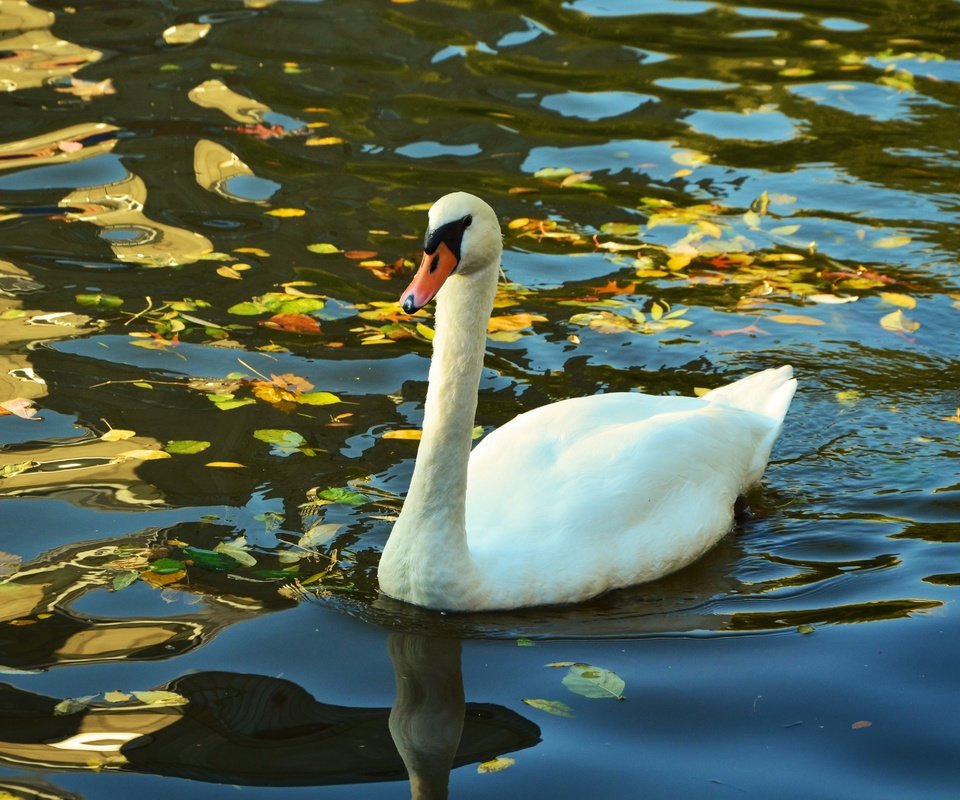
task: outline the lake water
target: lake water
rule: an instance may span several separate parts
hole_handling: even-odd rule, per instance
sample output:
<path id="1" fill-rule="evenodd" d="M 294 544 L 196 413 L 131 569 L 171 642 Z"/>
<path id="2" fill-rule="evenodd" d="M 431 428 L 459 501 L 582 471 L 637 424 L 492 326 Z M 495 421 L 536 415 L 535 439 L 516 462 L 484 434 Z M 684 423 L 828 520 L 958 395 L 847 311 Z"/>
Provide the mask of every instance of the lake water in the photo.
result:
<path id="1" fill-rule="evenodd" d="M 0 86 L 6 89 L 0 152 L 0 363 L 0 589 L 0 798 L 403 798 L 412 790 L 388 724 L 389 707 L 419 795 L 464 798 L 947 798 L 960 792 L 960 614 L 960 5 L 946 0 L 847 4 L 812 1 L 586 0 L 514 2 L 328 0 L 35 3 L 1 0 Z M 617 389 L 688 395 L 764 368 L 791 362 L 801 385 L 750 514 L 701 562 L 671 577 L 574 607 L 482 615 L 436 615 L 377 597 L 376 564 L 410 477 L 425 391 L 432 317 L 397 313 L 431 201 L 456 188 L 485 196 L 504 221 L 506 278 L 491 333 L 477 421 L 482 436 L 517 413 L 557 399 Z M 613 671 L 626 685 L 605 697 L 585 697 L 568 688 L 568 661 Z M 604 522 L 601 508 L 584 525 L 583 549 Z"/>

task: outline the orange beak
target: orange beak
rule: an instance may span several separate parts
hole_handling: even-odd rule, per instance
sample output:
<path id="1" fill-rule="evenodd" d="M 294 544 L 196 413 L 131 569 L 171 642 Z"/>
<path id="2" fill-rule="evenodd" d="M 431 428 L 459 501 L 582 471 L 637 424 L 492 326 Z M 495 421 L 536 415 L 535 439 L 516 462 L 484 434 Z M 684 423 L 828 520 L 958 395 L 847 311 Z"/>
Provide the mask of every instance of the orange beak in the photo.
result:
<path id="1" fill-rule="evenodd" d="M 421 264 L 413 279 L 401 296 L 400 300 L 403 310 L 408 314 L 413 314 L 432 300 L 438 292 L 445 281 L 457 268 L 459 261 L 457 257 L 442 240 L 433 253 L 424 253 Z"/>

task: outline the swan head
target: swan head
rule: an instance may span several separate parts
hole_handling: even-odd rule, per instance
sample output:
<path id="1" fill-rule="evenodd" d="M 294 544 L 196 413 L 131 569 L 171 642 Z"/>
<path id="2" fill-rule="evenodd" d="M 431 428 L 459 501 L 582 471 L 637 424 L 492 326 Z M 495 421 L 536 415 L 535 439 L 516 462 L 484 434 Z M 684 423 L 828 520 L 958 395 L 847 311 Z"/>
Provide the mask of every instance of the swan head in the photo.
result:
<path id="1" fill-rule="evenodd" d="M 428 212 L 428 226 L 424 240 L 424 254 L 418 271 L 400 299 L 404 312 L 413 314 L 432 300 L 447 279 L 454 275 L 465 277 L 476 275 L 484 271 L 499 269 L 502 249 L 502 236 L 499 221 L 493 209 L 479 197 L 463 192 L 456 192 L 445 195 L 435 202 Z"/>

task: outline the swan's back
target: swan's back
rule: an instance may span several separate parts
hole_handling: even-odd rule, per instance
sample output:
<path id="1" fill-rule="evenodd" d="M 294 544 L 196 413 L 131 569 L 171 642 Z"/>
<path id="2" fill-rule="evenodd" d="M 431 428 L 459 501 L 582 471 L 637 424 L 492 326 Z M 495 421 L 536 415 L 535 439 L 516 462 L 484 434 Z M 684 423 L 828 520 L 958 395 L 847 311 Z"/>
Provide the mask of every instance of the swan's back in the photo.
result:
<path id="1" fill-rule="evenodd" d="M 695 560 L 730 529 L 735 498 L 760 479 L 796 386 L 789 367 L 761 372 L 697 398 L 618 393 L 562 401 L 522 414 L 484 439 L 471 454 L 467 495 L 467 530 L 470 552 L 484 573 L 504 591 L 524 591 L 537 595 L 529 603 L 567 602 L 665 575 Z"/>

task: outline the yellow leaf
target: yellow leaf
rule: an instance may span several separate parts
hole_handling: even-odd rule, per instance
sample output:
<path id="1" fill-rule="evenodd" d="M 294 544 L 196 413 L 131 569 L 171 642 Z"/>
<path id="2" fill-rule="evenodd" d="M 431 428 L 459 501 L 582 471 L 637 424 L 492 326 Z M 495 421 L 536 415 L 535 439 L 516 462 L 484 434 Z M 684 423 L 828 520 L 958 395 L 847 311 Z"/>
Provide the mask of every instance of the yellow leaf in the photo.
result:
<path id="1" fill-rule="evenodd" d="M 696 224 L 699 229 L 710 236 L 717 238 L 722 238 L 722 229 L 715 223 L 705 220 L 698 220 Z"/>
<path id="2" fill-rule="evenodd" d="M 673 173 L 672 177 L 677 178 L 686 177 L 692 174 L 692 170 L 688 168 L 682 168 Z"/>
<path id="3" fill-rule="evenodd" d="M 514 229 L 521 228 L 525 226 L 530 222 L 529 218 L 522 218 L 524 217 L 511 220 L 508 224 L 508 229 Z"/>
<path id="4" fill-rule="evenodd" d="M 393 430 L 384 432 L 380 437 L 384 439 L 421 440 L 422 431 L 415 429 L 402 429 L 400 430 Z"/>
<path id="5" fill-rule="evenodd" d="M 910 243 L 912 237 L 903 235 L 880 238 L 873 243 L 874 248 L 889 249 L 900 247 Z"/>
<path id="6" fill-rule="evenodd" d="M 802 254 L 786 252 L 788 253 L 773 253 L 762 256 L 762 260 L 765 262 L 799 262 L 804 260 L 804 256 Z"/>
<path id="7" fill-rule="evenodd" d="M 235 268 L 228 266 L 221 266 L 215 272 L 222 277 L 238 280 L 243 278 Z"/>
<path id="8" fill-rule="evenodd" d="M 100 437 L 101 440 L 111 442 L 124 440 L 132 437 L 136 435 L 135 431 L 122 429 L 114 429 L 112 428 Z"/>
<path id="9" fill-rule="evenodd" d="M 843 390 L 835 393 L 835 397 L 838 402 L 845 405 L 853 405 L 861 399 L 862 393 L 858 390 Z"/>
<path id="10" fill-rule="evenodd" d="M 321 137 L 313 136 L 307 138 L 304 143 L 306 146 L 328 146 L 343 143 L 345 140 L 340 137 L 334 136 Z"/>
<path id="11" fill-rule="evenodd" d="M 676 152 L 671 155 L 671 160 L 675 163 L 690 167 L 694 167 L 701 164 L 710 162 L 710 156 L 695 150 L 684 149 L 680 151 Z"/>
<path id="12" fill-rule="evenodd" d="M 289 218 L 305 216 L 306 212 L 305 210 L 297 208 L 276 208 L 265 213 L 268 215 L 281 218 Z"/>
<path id="13" fill-rule="evenodd" d="M 760 225 L 760 215 L 755 212 L 756 211 L 749 210 L 742 215 L 742 219 L 747 226 L 752 229 L 758 229 Z"/>
<path id="14" fill-rule="evenodd" d="M 131 699 L 132 695 L 128 693 L 117 690 L 109 691 L 104 693 L 104 700 L 109 703 L 114 703 L 125 702 Z"/>
<path id="15" fill-rule="evenodd" d="M 120 454 L 119 457 L 124 458 L 130 458 L 140 460 L 158 460 L 171 458 L 170 454 L 162 450 L 134 449 Z"/>
<path id="16" fill-rule="evenodd" d="M 914 309 L 916 306 L 916 300 L 908 295 L 894 292 L 881 292 L 880 297 L 886 302 L 907 309 Z"/>
<path id="17" fill-rule="evenodd" d="M 506 343 L 516 342 L 524 336 L 520 331 L 495 331 L 497 332 L 488 333 L 488 338 L 492 341 Z"/>
<path id="18" fill-rule="evenodd" d="M 919 329 L 921 324 L 905 316 L 899 309 L 882 317 L 879 324 L 886 330 L 898 333 L 912 333 Z"/>
<path id="19" fill-rule="evenodd" d="M 784 324 L 792 324 L 814 326 L 821 326 L 825 324 L 822 320 L 813 317 L 797 314 L 777 314 L 769 317 L 768 319 Z"/>
<path id="20" fill-rule="evenodd" d="M 499 772 L 512 766 L 516 763 L 515 759 L 507 757 L 499 757 L 482 763 L 478 765 L 477 772 L 480 774 Z"/>
<path id="21" fill-rule="evenodd" d="M 517 331 L 531 326 L 535 322 L 547 321 L 547 318 L 541 315 L 526 313 L 516 313 L 518 314 L 496 316 L 491 318 L 488 327 L 488 332 L 492 333 L 499 331 Z"/>
<path id="22" fill-rule="evenodd" d="M 240 247 L 234 248 L 233 252 L 244 254 L 250 254 L 262 257 L 270 257 L 270 252 L 258 247 Z"/>
<path id="23" fill-rule="evenodd" d="M 213 461 L 205 464 L 204 466 L 214 468 L 245 468 L 245 465 L 237 462 L 221 461 Z"/>

